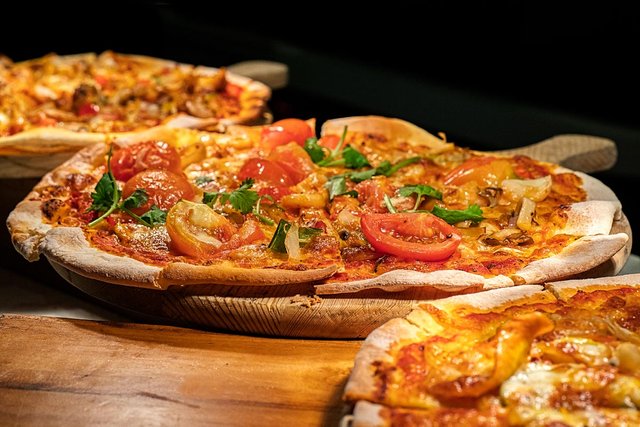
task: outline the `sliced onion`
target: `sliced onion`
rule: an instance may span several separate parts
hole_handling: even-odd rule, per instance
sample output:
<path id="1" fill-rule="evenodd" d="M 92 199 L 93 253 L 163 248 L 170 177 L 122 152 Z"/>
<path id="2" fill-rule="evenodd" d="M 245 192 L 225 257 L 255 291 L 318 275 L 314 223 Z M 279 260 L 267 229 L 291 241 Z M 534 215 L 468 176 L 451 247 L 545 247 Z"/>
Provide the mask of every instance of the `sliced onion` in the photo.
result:
<path id="1" fill-rule="evenodd" d="M 501 185 L 505 197 L 511 200 L 516 201 L 526 197 L 536 202 L 544 200 L 549 194 L 551 190 L 552 182 L 551 176 L 548 175 L 541 178 L 531 180 L 509 179 L 503 181 Z"/>
<path id="2" fill-rule="evenodd" d="M 516 223 L 517 227 L 522 230 L 527 230 L 531 229 L 532 224 L 532 220 L 535 213 L 536 203 L 530 199 L 525 196 L 522 200 L 521 206 Z"/>
<path id="3" fill-rule="evenodd" d="M 638 345 L 640 345 L 640 335 L 634 332 L 619 325 L 615 320 L 608 318 L 604 319 L 604 320 L 610 333 L 619 339 L 625 341 Z"/>
<path id="4" fill-rule="evenodd" d="M 297 224 L 292 224 L 287 233 L 284 242 L 285 248 L 290 259 L 294 259 L 295 260 L 300 258 L 300 253 L 299 230 Z"/>

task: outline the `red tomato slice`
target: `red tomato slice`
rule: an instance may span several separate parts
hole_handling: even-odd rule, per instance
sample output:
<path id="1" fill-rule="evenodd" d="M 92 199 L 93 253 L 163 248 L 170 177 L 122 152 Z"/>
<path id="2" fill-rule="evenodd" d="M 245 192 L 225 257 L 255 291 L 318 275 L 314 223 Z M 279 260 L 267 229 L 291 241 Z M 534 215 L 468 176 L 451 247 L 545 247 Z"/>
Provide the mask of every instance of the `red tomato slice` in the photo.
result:
<path id="1" fill-rule="evenodd" d="M 265 182 L 274 186 L 285 187 L 293 185 L 294 183 L 292 179 L 284 168 L 276 162 L 268 159 L 257 158 L 250 159 L 243 165 L 238 174 L 238 178 L 241 180 L 248 178 L 252 178 L 256 180 Z"/>
<path id="2" fill-rule="evenodd" d="M 445 176 L 443 181 L 445 185 L 462 185 L 468 182 L 475 181 L 480 185 L 489 186 L 497 186 L 505 179 L 513 174 L 513 169 L 509 160 L 489 156 L 485 157 L 475 157 L 468 160 L 461 165 L 451 171 Z"/>
<path id="3" fill-rule="evenodd" d="M 314 136 L 314 131 L 305 121 L 298 119 L 286 119 L 275 122 L 267 127 L 263 128 L 261 136 L 261 147 L 269 151 L 278 146 L 287 144 L 291 142 L 295 142 L 301 146 L 303 146 L 306 139 Z"/>
<path id="4" fill-rule="evenodd" d="M 373 247 L 380 252 L 397 256 L 401 258 L 425 261 L 442 261 L 447 259 L 455 252 L 461 241 L 461 236 L 457 230 L 443 220 L 429 213 L 399 213 L 395 214 L 366 214 L 361 217 L 361 227 L 366 238 Z"/>
<path id="5" fill-rule="evenodd" d="M 111 168 L 115 178 L 122 181 L 127 181 L 136 174 L 147 169 L 159 169 L 168 170 L 177 173 L 182 173 L 180 156 L 174 148 L 165 142 L 161 141 L 146 141 L 115 151 L 111 159 Z"/>
<path id="6" fill-rule="evenodd" d="M 335 135 L 326 135 L 324 136 L 323 136 L 318 140 L 318 144 L 323 147 L 333 150 L 337 147 L 339 143 L 341 138 L 339 136 Z"/>
<path id="7" fill-rule="evenodd" d="M 142 215 L 154 205 L 163 210 L 169 209 L 182 199 L 192 199 L 195 195 L 193 188 L 189 182 L 184 176 L 165 170 L 147 170 L 139 173 L 134 176 L 125 183 L 122 194 L 122 198 L 125 199 L 131 195 L 136 189 L 143 189 L 147 192 L 148 200 L 146 204 L 138 208 L 132 209 L 135 214 Z"/>
<path id="8" fill-rule="evenodd" d="M 293 184 L 297 184 L 308 176 L 314 171 L 314 165 L 306 151 L 301 146 L 290 143 L 283 146 L 276 147 L 271 153 L 268 158 L 273 161 L 274 161 L 285 170 L 292 180 Z"/>

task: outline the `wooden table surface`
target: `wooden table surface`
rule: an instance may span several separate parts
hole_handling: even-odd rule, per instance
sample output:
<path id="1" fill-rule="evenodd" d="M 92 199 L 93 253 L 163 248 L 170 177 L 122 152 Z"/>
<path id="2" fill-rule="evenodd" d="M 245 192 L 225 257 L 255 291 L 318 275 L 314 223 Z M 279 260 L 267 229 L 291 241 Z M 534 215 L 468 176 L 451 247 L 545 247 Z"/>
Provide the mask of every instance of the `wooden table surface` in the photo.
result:
<path id="1" fill-rule="evenodd" d="M 341 402 L 341 394 L 361 341 L 339 341 L 266 338 L 209 332 L 163 326 L 14 315 L 0 316 L 0 425 L 39 425 L 90 426 L 103 425 L 133 426 L 216 425 L 236 426 L 259 425 L 298 426 L 337 425 L 340 418 L 349 409 Z"/>

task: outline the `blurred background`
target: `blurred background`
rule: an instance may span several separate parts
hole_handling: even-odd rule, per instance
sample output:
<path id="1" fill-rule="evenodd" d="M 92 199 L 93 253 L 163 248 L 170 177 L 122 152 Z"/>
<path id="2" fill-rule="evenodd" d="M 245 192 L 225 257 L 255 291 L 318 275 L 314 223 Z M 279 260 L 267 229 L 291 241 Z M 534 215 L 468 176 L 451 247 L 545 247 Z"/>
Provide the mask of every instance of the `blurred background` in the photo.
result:
<path id="1" fill-rule="evenodd" d="M 150 55 L 196 64 L 222 66 L 253 59 L 273 60 L 289 65 L 289 85 L 275 91 L 270 105 L 276 119 L 289 116 L 322 120 L 353 114 L 377 114 L 404 118 L 432 132 L 445 132 L 450 140 L 473 149 L 488 150 L 525 146 L 558 134 L 577 133 L 608 137 L 617 143 L 620 158 L 613 169 L 595 174 L 618 194 L 635 230 L 640 214 L 633 213 L 640 174 L 637 158 L 640 153 L 639 61 L 635 58 L 640 37 L 640 16 L 628 6 L 612 2 L 546 8 L 533 1 L 506 6 L 484 1 L 465 6 L 458 2 L 428 1 L 418 3 L 397 1 L 378 8 L 371 3 L 343 4 L 320 2 L 287 6 L 272 2 L 257 6 L 239 2 L 155 1 L 130 0 L 99 3 L 47 3 L 15 2 L 3 6 L 0 51 L 16 61 L 37 57 L 53 51 L 60 54 L 107 50 Z"/>

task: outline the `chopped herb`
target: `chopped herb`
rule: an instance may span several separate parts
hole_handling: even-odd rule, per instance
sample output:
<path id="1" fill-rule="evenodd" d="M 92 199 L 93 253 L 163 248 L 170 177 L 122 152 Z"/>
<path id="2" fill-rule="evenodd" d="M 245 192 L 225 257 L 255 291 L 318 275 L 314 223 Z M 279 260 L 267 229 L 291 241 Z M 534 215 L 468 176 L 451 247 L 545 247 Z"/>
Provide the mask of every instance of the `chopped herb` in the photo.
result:
<path id="1" fill-rule="evenodd" d="M 146 204 L 148 200 L 148 196 L 147 192 L 143 189 L 136 189 L 130 196 L 123 200 L 120 206 L 127 209 L 131 209 L 138 208 Z"/>
<path id="2" fill-rule="evenodd" d="M 364 155 L 358 151 L 350 145 L 347 145 L 342 153 L 342 157 L 344 160 L 344 166 L 348 168 L 355 169 L 361 168 L 365 166 L 369 166 L 370 164 Z"/>
<path id="3" fill-rule="evenodd" d="M 347 195 L 353 197 L 358 197 L 358 193 L 354 190 L 347 191 L 346 184 L 346 175 L 337 175 L 330 178 L 328 182 L 325 185 L 329 193 L 329 199 L 332 200 L 337 196 L 342 195 Z"/>
<path id="4" fill-rule="evenodd" d="M 318 139 L 314 137 L 307 139 L 304 144 L 304 149 L 309 155 L 311 159 L 314 163 L 318 163 L 323 160 L 326 156 L 324 149 L 317 143 Z"/>
<path id="5" fill-rule="evenodd" d="M 261 196 L 260 196 L 255 205 L 253 208 L 252 212 L 259 220 L 265 224 L 270 225 L 275 225 L 274 221 L 267 217 L 261 214 L 261 201 L 264 199 L 270 200 L 274 204 L 274 200 L 272 196 L 268 195 L 263 195 Z"/>
<path id="6" fill-rule="evenodd" d="M 389 176 L 393 175 L 395 173 L 400 169 L 420 161 L 421 157 L 413 157 L 405 159 L 399 162 L 392 166 L 389 165 L 391 164 L 387 161 L 382 162 L 378 167 L 379 173 L 380 175 Z M 387 169 L 387 165 L 390 167 Z M 384 165 L 384 168 L 381 167 Z"/>
<path id="7" fill-rule="evenodd" d="M 87 210 L 87 212 L 93 211 L 98 212 L 102 212 L 102 215 L 88 224 L 89 227 L 92 227 L 99 223 L 117 209 L 120 198 L 120 193 L 117 182 L 112 174 L 110 162 L 112 155 L 112 145 L 107 153 L 107 171 L 100 179 L 91 195 L 93 202 L 91 206 Z"/>
<path id="8" fill-rule="evenodd" d="M 165 223 L 166 221 L 167 212 L 161 209 L 154 204 L 149 211 L 140 216 L 140 220 L 141 219 L 146 222 L 152 226 Z"/>
<path id="9" fill-rule="evenodd" d="M 203 196 L 203 202 L 213 208 L 213 207 L 218 201 L 220 205 L 224 205 L 228 202 L 231 204 L 232 208 L 244 214 L 251 212 L 260 198 L 257 192 L 249 189 L 253 186 L 254 180 L 251 178 L 247 178 L 242 182 L 240 187 L 230 193 L 224 192 L 205 192 Z"/>
<path id="10" fill-rule="evenodd" d="M 422 200 L 423 196 L 431 197 L 440 200 L 442 199 L 442 193 L 432 187 L 425 185 L 418 184 L 420 185 L 415 185 L 405 186 L 399 189 L 399 194 L 402 196 L 407 197 L 413 194 L 416 194 L 416 201 L 414 206 L 413 211 L 417 210 Z"/>
<path id="11" fill-rule="evenodd" d="M 377 168 L 373 168 L 375 169 L 370 169 L 362 171 L 350 172 L 352 173 L 347 174 L 350 180 L 357 183 L 370 179 L 375 175 L 378 175 L 377 170 Z"/>
<path id="12" fill-rule="evenodd" d="M 467 220 L 471 220 L 472 222 L 477 223 L 484 219 L 482 210 L 477 204 L 473 204 L 464 210 L 451 210 L 439 207 L 440 206 L 434 206 L 432 213 L 446 221 L 447 223 L 452 224 Z"/>

